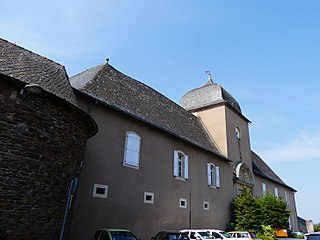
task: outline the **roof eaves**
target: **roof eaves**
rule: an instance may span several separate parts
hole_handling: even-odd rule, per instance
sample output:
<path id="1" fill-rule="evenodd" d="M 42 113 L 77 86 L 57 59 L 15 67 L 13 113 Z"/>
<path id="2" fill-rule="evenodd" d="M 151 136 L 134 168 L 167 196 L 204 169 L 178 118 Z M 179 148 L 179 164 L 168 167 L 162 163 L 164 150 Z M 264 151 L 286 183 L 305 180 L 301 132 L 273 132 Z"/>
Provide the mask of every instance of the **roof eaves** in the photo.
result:
<path id="1" fill-rule="evenodd" d="M 266 178 L 271 181 L 281 185 L 292 190 L 293 192 L 297 192 L 298 191 L 288 185 L 282 182 L 278 181 L 277 181 L 274 179 L 270 177 L 265 175 L 258 172 L 255 172 L 254 170 L 254 174 L 257 175 L 261 176 L 262 177 Z"/>
<path id="2" fill-rule="evenodd" d="M 183 136 L 179 135 L 168 129 L 153 122 L 139 116 L 117 105 L 113 104 L 111 104 L 107 101 L 105 99 L 99 98 L 91 94 L 75 88 L 73 88 L 75 92 L 76 92 L 88 97 L 97 101 L 104 105 L 105 105 L 113 109 L 128 115 L 149 125 L 159 129 L 182 140 L 200 148 L 211 153 L 224 160 L 229 162 L 233 162 L 232 160 L 215 151 L 212 149 L 207 148 Z"/>

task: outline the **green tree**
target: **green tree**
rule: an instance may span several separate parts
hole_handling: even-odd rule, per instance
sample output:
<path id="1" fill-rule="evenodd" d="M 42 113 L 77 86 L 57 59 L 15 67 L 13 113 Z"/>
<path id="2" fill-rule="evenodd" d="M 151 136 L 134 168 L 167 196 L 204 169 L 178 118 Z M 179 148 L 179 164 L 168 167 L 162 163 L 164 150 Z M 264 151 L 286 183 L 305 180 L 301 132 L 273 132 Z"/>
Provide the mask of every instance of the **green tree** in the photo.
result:
<path id="1" fill-rule="evenodd" d="M 261 208 L 262 218 L 262 224 L 266 226 L 270 226 L 274 229 L 278 229 L 287 228 L 288 224 L 287 225 L 290 214 L 290 211 L 287 210 L 287 203 L 283 201 L 279 198 L 269 193 L 267 195 L 259 200 Z"/>
<path id="2" fill-rule="evenodd" d="M 233 205 L 234 213 L 233 211 L 235 231 L 236 230 L 254 230 L 258 229 L 260 230 L 261 221 L 260 216 L 261 218 L 261 207 L 260 207 L 258 199 L 253 197 L 250 193 L 246 192 L 242 192 L 244 193 L 233 201 Z"/>
<path id="3" fill-rule="evenodd" d="M 314 224 L 314 231 L 316 232 L 320 232 L 320 223 L 316 224 Z"/>
<path id="4" fill-rule="evenodd" d="M 265 234 L 266 230 L 275 232 L 275 229 L 282 228 L 287 228 L 287 225 L 290 213 L 287 209 L 287 205 L 282 199 L 269 194 L 263 197 L 253 197 L 249 192 L 245 192 L 239 196 L 233 201 L 232 208 L 232 223 L 229 225 L 234 227 L 235 230 L 249 230 L 257 232 L 255 233 Z"/>

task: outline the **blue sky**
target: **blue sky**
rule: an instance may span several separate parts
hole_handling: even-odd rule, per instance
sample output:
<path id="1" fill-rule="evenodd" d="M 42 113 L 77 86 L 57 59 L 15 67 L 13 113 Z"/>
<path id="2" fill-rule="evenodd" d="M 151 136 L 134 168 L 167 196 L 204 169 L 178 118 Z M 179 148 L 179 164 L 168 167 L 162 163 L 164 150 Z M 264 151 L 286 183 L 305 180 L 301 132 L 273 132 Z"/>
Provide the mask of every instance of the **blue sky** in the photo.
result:
<path id="1" fill-rule="evenodd" d="M 319 94 L 320 82 L 320 1 L 316 0 L 200 0 L 113 0 L 76 0 L 51 1 L 35 0 L 24 1 L 12 0 L 0 0 L 0 23 L 1 37 L 55 61 L 65 66 L 69 76 L 104 62 L 106 58 L 110 59 L 109 63 L 122 72 L 152 87 L 177 103 L 183 94 L 192 89 L 204 85 L 207 79 L 205 71 L 210 69 L 214 81 L 220 84 L 236 98 L 240 104 L 244 115 L 251 120 L 250 128 L 252 149 L 261 156 L 286 183 L 296 189 L 298 215 L 315 223 L 320 223 L 320 194 L 319 190 L 320 156 L 320 98 Z"/>

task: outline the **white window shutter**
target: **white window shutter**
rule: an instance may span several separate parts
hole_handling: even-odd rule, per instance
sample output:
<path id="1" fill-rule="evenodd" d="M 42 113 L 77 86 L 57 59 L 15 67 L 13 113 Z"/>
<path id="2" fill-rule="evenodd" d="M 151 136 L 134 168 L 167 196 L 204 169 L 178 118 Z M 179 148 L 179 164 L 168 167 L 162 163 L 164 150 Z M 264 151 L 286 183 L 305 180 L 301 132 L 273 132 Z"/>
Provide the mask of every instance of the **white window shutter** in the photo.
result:
<path id="1" fill-rule="evenodd" d="M 173 174 L 174 176 L 178 176 L 179 172 L 178 161 L 178 151 L 174 150 L 174 157 L 173 170 Z"/>
<path id="2" fill-rule="evenodd" d="M 220 171 L 218 166 L 216 166 L 215 169 L 216 184 L 216 187 L 219 188 L 220 188 Z"/>
<path id="3" fill-rule="evenodd" d="M 212 186 L 212 181 L 211 174 L 212 176 L 211 169 L 211 164 L 209 163 L 207 163 L 207 175 L 208 185 L 211 186 Z"/>
<path id="4" fill-rule="evenodd" d="M 184 175 L 185 179 L 188 179 L 188 155 L 185 155 L 184 158 Z"/>

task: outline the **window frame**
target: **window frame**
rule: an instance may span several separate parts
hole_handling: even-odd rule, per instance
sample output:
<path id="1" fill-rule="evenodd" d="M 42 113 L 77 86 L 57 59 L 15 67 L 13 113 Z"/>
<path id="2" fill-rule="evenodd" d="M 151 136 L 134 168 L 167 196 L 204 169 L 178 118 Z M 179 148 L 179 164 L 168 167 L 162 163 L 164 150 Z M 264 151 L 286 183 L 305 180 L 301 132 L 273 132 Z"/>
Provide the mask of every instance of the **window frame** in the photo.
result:
<path id="1" fill-rule="evenodd" d="M 93 192 L 92 196 L 98 198 L 105 198 L 105 200 L 108 196 L 108 185 L 100 184 L 96 184 L 96 182 L 93 186 Z M 97 193 L 97 189 L 99 188 L 103 188 L 105 191 L 105 193 L 103 194 Z"/>
<path id="2" fill-rule="evenodd" d="M 129 167 L 136 169 L 139 169 L 140 161 L 141 143 L 141 139 L 140 135 L 135 132 L 131 131 L 127 131 L 126 133 L 125 142 L 124 154 L 123 163 L 124 166 Z M 130 138 L 137 142 L 131 144 L 135 144 L 139 145 L 137 147 L 132 145 L 130 146 L 129 147 L 130 142 Z M 135 156 L 133 155 L 129 155 L 129 153 L 134 153 L 138 156 L 132 161 L 129 156 Z"/>
<path id="3" fill-rule="evenodd" d="M 189 157 L 185 153 L 180 150 L 174 150 L 173 173 L 174 177 L 181 180 L 188 180 L 189 178 Z"/>
<path id="4" fill-rule="evenodd" d="M 267 192 L 267 184 L 263 182 L 262 183 L 262 196 L 266 196 Z"/>
<path id="5" fill-rule="evenodd" d="M 216 165 L 210 162 L 208 162 L 207 165 L 207 183 L 209 187 L 214 188 L 220 188 L 221 179 L 220 178 L 220 170 L 219 166 Z"/>
<path id="6" fill-rule="evenodd" d="M 208 211 L 210 210 L 210 203 L 208 201 L 204 201 L 203 204 L 203 210 Z"/>
<path id="7" fill-rule="evenodd" d="M 288 205 L 290 204 L 290 200 L 289 197 L 290 199 L 289 194 L 286 190 L 285 193 L 285 201 L 287 204 Z"/>
<path id="8" fill-rule="evenodd" d="M 180 198 L 179 201 L 179 207 L 182 208 L 187 209 L 187 199 L 185 198 Z M 185 204 L 182 204 L 183 203 Z"/>
<path id="9" fill-rule="evenodd" d="M 144 192 L 144 203 L 150 204 L 154 204 L 154 193 L 152 192 Z M 152 197 L 151 198 L 151 200 L 148 200 L 147 197 L 148 196 Z"/>

